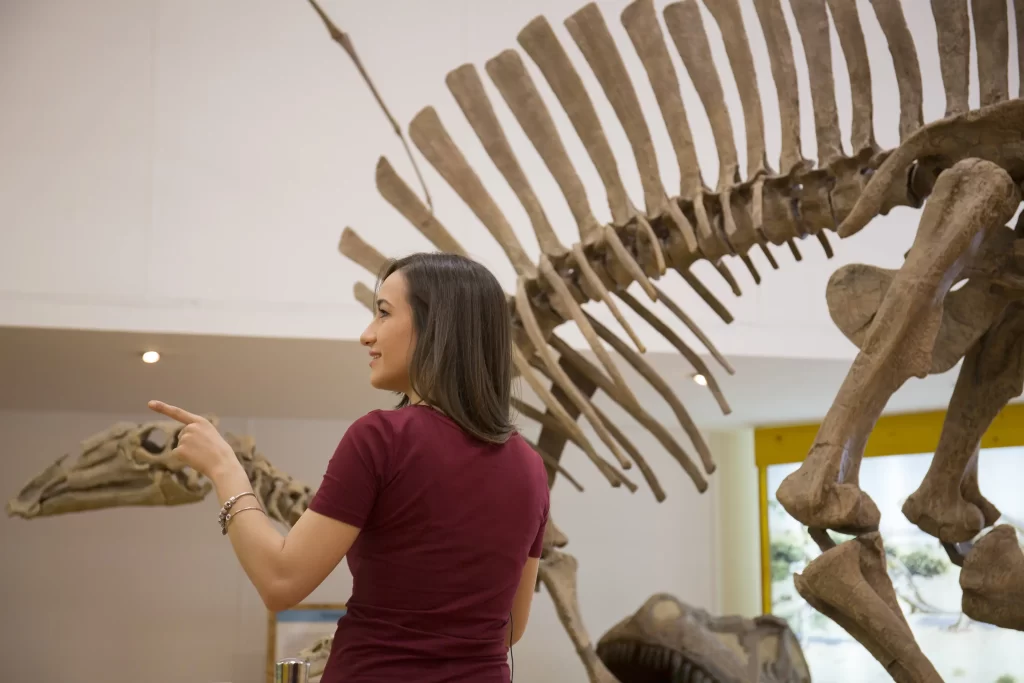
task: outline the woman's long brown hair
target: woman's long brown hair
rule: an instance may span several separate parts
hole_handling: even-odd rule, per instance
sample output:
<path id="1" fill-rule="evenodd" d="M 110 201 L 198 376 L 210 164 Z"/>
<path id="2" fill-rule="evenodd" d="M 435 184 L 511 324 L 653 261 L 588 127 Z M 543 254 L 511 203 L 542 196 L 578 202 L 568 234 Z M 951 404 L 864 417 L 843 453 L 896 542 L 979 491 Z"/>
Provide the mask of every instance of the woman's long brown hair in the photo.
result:
<path id="1" fill-rule="evenodd" d="M 410 366 L 411 387 L 424 402 L 440 410 L 469 434 L 485 442 L 503 443 L 516 431 L 511 417 L 512 355 L 511 320 L 505 293 L 492 273 L 484 266 L 466 257 L 447 253 L 417 253 L 388 263 L 379 277 L 377 288 L 391 274 L 400 271 L 406 281 L 416 338 Z M 404 396 L 397 407 L 409 406 L 409 396 Z"/>

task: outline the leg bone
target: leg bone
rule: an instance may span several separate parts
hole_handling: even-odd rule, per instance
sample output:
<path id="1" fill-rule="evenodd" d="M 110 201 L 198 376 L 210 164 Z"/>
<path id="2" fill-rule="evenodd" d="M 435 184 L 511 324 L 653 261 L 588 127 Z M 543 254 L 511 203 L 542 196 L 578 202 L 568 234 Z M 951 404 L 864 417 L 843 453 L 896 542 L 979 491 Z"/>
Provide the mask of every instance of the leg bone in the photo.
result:
<path id="1" fill-rule="evenodd" d="M 897 602 L 896 595 L 886 571 L 886 558 L 880 534 L 874 532 L 841 544 L 824 553 L 809 564 L 803 573 L 794 575 L 795 587 L 800 595 L 814 608 L 837 623 L 864 646 L 885 668 L 897 683 L 942 683 L 942 679 L 919 648 Z"/>
<path id="2" fill-rule="evenodd" d="M 967 159 L 942 173 L 923 212 L 918 232 L 903 267 L 898 271 L 866 335 L 863 346 L 825 418 L 808 455 L 801 467 L 782 482 L 776 495 L 789 514 L 809 527 L 833 529 L 845 533 L 860 533 L 877 530 L 880 511 L 858 485 L 859 465 L 868 437 L 890 396 L 910 377 L 925 377 L 930 371 L 947 291 L 980 249 L 987 231 L 1010 220 L 1020 201 L 1020 192 L 1008 174 L 994 163 Z"/>
<path id="3" fill-rule="evenodd" d="M 969 464 L 975 468 L 981 439 L 992 421 L 1009 400 L 1021 394 L 1024 389 L 1024 305 L 1016 303 L 1007 309 L 1002 319 L 975 344 L 966 357 L 953 392 L 936 451 L 922 483 L 903 505 L 904 516 L 921 529 L 945 543 L 968 542 L 983 530 L 987 516 L 971 501 L 965 500 L 963 482 Z M 972 489 L 976 489 L 976 476 Z"/>
<path id="4" fill-rule="evenodd" d="M 578 562 L 573 556 L 551 549 L 547 549 L 540 565 L 540 578 L 550 593 L 559 618 L 566 630 L 586 668 L 590 683 L 619 683 L 618 679 L 611 673 L 599 658 L 583 623 L 577 598 L 576 581 Z"/>
<path id="5" fill-rule="evenodd" d="M 972 619 L 1000 627 L 1024 631 L 1024 554 L 1021 549 L 1016 530 L 1011 525 L 999 525 L 977 542 L 964 561 L 960 577 L 960 584 L 963 592 L 962 605 L 963 612 Z"/>

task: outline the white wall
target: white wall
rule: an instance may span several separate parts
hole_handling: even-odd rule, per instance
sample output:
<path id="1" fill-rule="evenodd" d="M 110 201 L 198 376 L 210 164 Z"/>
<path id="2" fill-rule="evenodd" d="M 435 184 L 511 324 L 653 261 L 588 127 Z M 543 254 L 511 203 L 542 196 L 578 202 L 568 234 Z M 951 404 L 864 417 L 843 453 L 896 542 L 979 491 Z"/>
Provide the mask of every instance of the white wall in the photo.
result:
<path id="1" fill-rule="evenodd" d="M 335 251 L 341 228 L 350 224 L 387 254 L 427 247 L 427 242 L 376 193 L 373 167 L 382 153 L 415 188 L 415 178 L 398 142 L 346 55 L 332 42 L 307 2 L 113 0 L 36 2 L 7 0 L 0 28 L 0 324 L 306 337 L 356 337 L 363 313 L 351 296 L 352 283 L 368 276 Z M 547 15 L 592 92 L 630 193 L 642 205 L 638 175 L 625 136 L 562 23 L 583 0 L 534 0 L 512 3 L 390 1 L 373 3 L 333 0 L 323 5 L 351 37 L 396 118 L 404 128 L 421 107 L 432 103 L 534 256 L 537 251 L 523 212 L 487 158 L 444 85 L 445 73 L 465 62 L 482 63 L 503 49 L 516 46 L 515 33 L 539 12 Z M 731 265 L 746 293 L 736 301 L 708 266 L 696 271 L 732 310 L 738 322 L 727 328 L 672 275 L 664 284 L 729 354 L 852 358 L 853 352 L 828 319 L 823 290 L 829 273 L 847 260 L 898 265 L 917 224 L 915 211 L 898 211 L 844 245 L 836 243 L 838 256 L 828 263 L 814 240 L 802 244 L 805 262 L 796 265 L 784 247 L 776 253 L 783 270 L 772 273 L 759 253 L 752 256 L 766 278 L 758 289 L 738 262 Z M 511 289 L 512 270 L 495 241 L 421 158 L 440 220 Z M 883 146 L 897 145 L 898 103 L 890 54 L 868 0 L 857 2 L 872 58 L 877 136 Z M 673 192 L 679 176 L 652 93 L 618 16 L 626 0 L 599 2 L 631 73 L 659 150 L 665 186 Z M 575 241 L 573 222 L 557 189 L 486 77 L 485 86 L 563 242 Z M 908 23 L 918 42 L 928 120 L 940 116 L 944 106 L 932 20 L 927 10 Z M 742 3 L 764 103 L 769 158 L 778 159 L 778 114 L 763 38 L 751 5 Z M 681 85 L 707 180 L 714 182 L 718 165 L 706 117 L 687 77 Z M 601 220 L 608 218 L 602 187 L 564 113 L 553 112 Z M 816 149 L 802 46 L 790 18 L 802 95 L 804 154 L 813 159 Z M 841 125 L 849 131 L 848 78 L 836 34 L 832 41 Z M 743 124 L 731 73 L 720 67 L 740 152 L 743 158 Z M 705 21 L 719 64 L 726 65 L 717 27 L 705 10 Z M 668 345 L 640 323 L 648 348 L 667 351 Z M 1010 66 L 1011 89 L 1016 90 L 1017 68 Z"/>
<path id="2" fill-rule="evenodd" d="M 0 517 L 0 598 L 1 654 L 6 680 L 42 680 L 81 683 L 215 683 L 257 683 L 263 680 L 267 614 L 216 525 L 216 502 L 212 500 L 176 508 L 122 508 L 27 521 L 17 518 Z M 585 622 L 594 641 L 616 622 L 636 610 L 650 594 L 666 590 L 695 605 L 714 610 L 717 593 L 713 531 L 714 483 L 705 495 L 697 495 L 685 475 L 650 437 L 630 431 L 627 436 L 648 456 L 669 496 L 660 506 L 644 488 L 631 496 L 624 489 L 612 490 L 579 451 L 568 451 L 563 462 L 587 489 L 582 494 L 560 481 L 553 491 L 553 514 L 580 563 L 578 592 Z M 0 433 L 6 450 L 0 465 L 4 501 L 64 452 L 75 451 L 80 440 L 122 419 L 146 419 L 144 415 L 0 412 Z M 251 433 L 264 453 L 282 469 L 314 486 L 346 426 L 344 422 L 223 418 L 223 429 Z M 537 595 L 528 633 L 514 649 L 517 680 L 584 683 L 587 679 L 545 591 Z M 310 601 L 345 601 L 352 585 L 344 564 L 310 597 Z"/>

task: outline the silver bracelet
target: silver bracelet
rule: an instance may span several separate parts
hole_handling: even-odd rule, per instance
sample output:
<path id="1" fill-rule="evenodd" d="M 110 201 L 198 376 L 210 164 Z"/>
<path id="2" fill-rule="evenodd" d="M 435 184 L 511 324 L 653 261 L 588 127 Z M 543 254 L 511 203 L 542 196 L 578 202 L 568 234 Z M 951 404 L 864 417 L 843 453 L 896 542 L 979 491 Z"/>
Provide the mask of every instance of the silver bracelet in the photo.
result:
<path id="1" fill-rule="evenodd" d="M 257 506 L 249 506 L 228 514 L 222 527 L 222 535 L 227 535 L 227 528 L 229 524 L 231 519 L 238 514 L 245 511 L 250 510 L 258 510 L 265 513 L 261 507 Z"/>
<path id="2" fill-rule="evenodd" d="M 235 495 L 226 500 L 222 507 L 218 516 L 218 520 L 222 530 L 222 533 L 226 533 L 226 524 L 229 517 L 229 512 L 237 500 L 247 495 L 251 495 L 259 500 L 255 493 L 251 491 L 247 491 L 236 495 Z"/>

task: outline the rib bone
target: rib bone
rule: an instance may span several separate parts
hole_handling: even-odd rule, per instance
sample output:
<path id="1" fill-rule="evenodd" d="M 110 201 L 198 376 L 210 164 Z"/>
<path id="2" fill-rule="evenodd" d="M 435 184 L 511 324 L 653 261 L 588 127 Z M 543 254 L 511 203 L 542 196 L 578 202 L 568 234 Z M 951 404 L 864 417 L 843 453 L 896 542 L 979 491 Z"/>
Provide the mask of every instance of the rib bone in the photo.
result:
<path id="1" fill-rule="evenodd" d="M 691 459 L 664 427 L 636 402 L 625 399 L 598 369 L 556 335 L 552 335 L 550 342 L 554 349 L 579 372 L 583 374 L 600 388 L 654 435 L 665 448 L 673 455 L 693 481 L 698 491 L 703 492 L 707 487 L 707 483 Z"/>
<path id="2" fill-rule="evenodd" d="M 840 134 L 831 57 L 830 29 L 824 0 L 791 0 L 791 6 L 804 47 L 809 76 L 818 152 L 818 165 L 822 167 L 830 165 L 843 156 Z"/>
<path id="3" fill-rule="evenodd" d="M 516 195 L 530 219 L 542 253 L 550 258 L 557 259 L 566 256 L 567 248 L 561 244 L 516 157 L 495 114 L 475 67 L 470 63 L 451 71 L 446 78 L 446 83 L 490 157 Z"/>
<path id="4" fill-rule="evenodd" d="M 587 398 L 583 396 L 571 380 L 557 364 L 534 316 L 532 307 L 526 292 L 524 279 L 520 277 L 517 284 L 516 297 L 516 310 L 522 317 L 523 325 L 531 343 L 538 354 L 542 363 L 553 379 L 587 418 L 601 439 L 610 449 L 623 468 L 627 469 L 632 465 L 622 454 L 614 440 L 604 427 Z"/>
<path id="5" fill-rule="evenodd" d="M 959 115 L 969 110 L 970 55 L 971 39 L 967 0 L 931 0 L 932 11 L 937 31 L 937 45 L 946 100 L 945 116 Z"/>
<path id="6" fill-rule="evenodd" d="M 791 516 L 810 527 L 835 530 L 845 533 L 861 533 L 876 530 L 879 520 L 878 508 L 858 486 L 859 465 L 868 436 L 890 396 L 910 377 L 923 377 L 928 374 L 942 317 L 944 297 L 965 266 L 976 255 L 988 230 L 1002 226 L 1014 213 L 1020 201 L 1020 192 L 1004 169 L 983 160 L 965 160 L 942 173 L 923 212 L 914 243 L 879 308 L 861 349 L 823 422 L 808 455 L 798 470 L 783 479 L 776 497 Z"/>
<path id="7" fill-rule="evenodd" d="M 923 125 L 923 115 L 922 104 L 923 100 L 922 81 L 916 49 L 904 15 L 900 0 L 870 0 L 889 47 L 897 77 L 897 83 L 900 99 L 900 120 L 899 129 L 901 142 Z"/>
<path id="8" fill-rule="evenodd" d="M 536 277 L 537 270 L 529 256 L 525 252 L 515 232 L 455 143 L 448 134 L 433 107 L 425 107 L 413 119 L 409 127 L 411 139 L 427 160 L 456 192 L 484 225 L 504 251 L 518 274 Z"/>
<path id="9" fill-rule="evenodd" d="M 682 99 L 678 79 L 665 42 L 652 0 L 634 0 L 622 12 L 620 19 L 645 69 L 655 95 L 675 153 L 680 174 L 680 196 L 693 197 L 705 187 L 684 103 Z"/>
<path id="10" fill-rule="evenodd" d="M 877 147 L 873 127 L 873 109 L 870 64 L 865 41 L 856 4 L 847 0 L 828 0 L 829 9 L 847 63 L 851 92 L 852 115 L 850 140 L 854 157 L 866 150 L 876 151 Z"/>
<path id="11" fill-rule="evenodd" d="M 520 374 L 539 397 L 548 409 L 565 429 L 567 433 L 574 437 L 574 441 L 586 454 L 604 475 L 612 486 L 617 487 L 622 484 L 622 478 L 612 465 L 598 455 L 574 419 L 568 415 L 560 403 L 552 394 L 535 376 L 532 368 L 519 348 L 513 348 L 513 361 Z M 586 397 L 574 397 L 574 402 L 578 407 L 581 401 L 586 401 Z"/>
<path id="12" fill-rule="evenodd" d="M 376 167 L 376 186 L 382 197 L 404 216 L 413 226 L 441 251 L 463 255 L 466 253 L 464 249 L 438 220 L 431 209 L 423 204 L 396 172 L 387 159 L 381 156 Z"/>
<path id="13" fill-rule="evenodd" d="M 634 352 L 598 321 L 592 318 L 590 320 L 598 335 L 612 346 L 638 373 L 642 375 L 669 404 L 680 423 L 693 443 L 708 474 L 714 473 L 715 467 L 710 451 L 700 432 L 684 407 L 670 387 L 658 373 L 640 356 Z"/>
<path id="14" fill-rule="evenodd" d="M 1008 59 L 1009 53 L 1007 7 L 1006 0 L 972 0 L 972 13 L 976 37 L 977 58 L 979 79 L 980 105 L 984 107 L 1008 99 Z"/>

